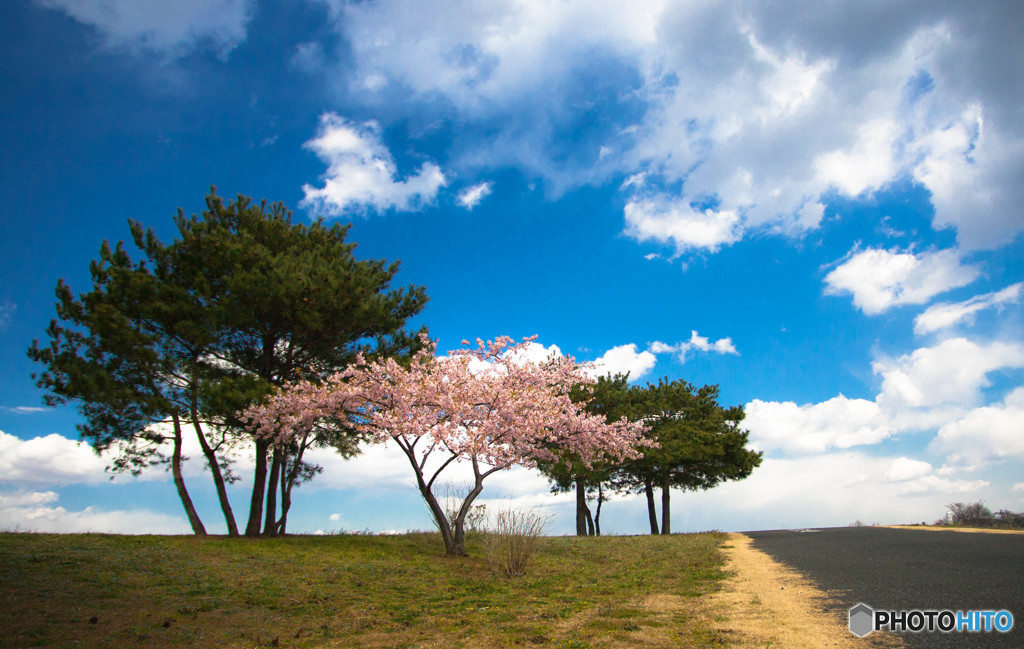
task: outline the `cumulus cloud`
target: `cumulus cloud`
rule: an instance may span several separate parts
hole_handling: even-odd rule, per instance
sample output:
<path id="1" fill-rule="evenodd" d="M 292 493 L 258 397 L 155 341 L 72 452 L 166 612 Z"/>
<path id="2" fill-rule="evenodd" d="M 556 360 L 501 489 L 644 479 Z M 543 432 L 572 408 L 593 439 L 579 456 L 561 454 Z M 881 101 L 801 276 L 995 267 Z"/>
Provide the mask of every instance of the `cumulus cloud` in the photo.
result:
<path id="1" fill-rule="evenodd" d="M 109 474 L 105 473 L 106 461 L 94 453 L 89 445 L 55 434 L 24 440 L 0 431 L 0 482 L 25 486 L 49 486 L 82 483 L 98 484 L 109 480 Z"/>
<path id="2" fill-rule="evenodd" d="M 756 399 L 746 404 L 747 417 L 744 421 L 753 445 L 762 450 L 799 454 L 817 453 L 878 443 L 899 433 L 933 430 L 955 421 L 966 421 L 961 428 L 947 428 L 946 437 L 955 437 L 955 430 L 968 430 L 971 419 L 962 420 L 973 412 L 979 417 L 990 415 L 984 408 L 977 410 L 983 399 L 983 389 L 991 384 L 990 374 L 1003 370 L 1024 367 L 1024 344 L 999 342 L 981 343 L 956 337 L 896 358 L 879 358 L 872 364 L 873 372 L 881 378 L 881 388 L 874 400 L 853 399 L 840 395 L 824 402 L 799 405 L 793 402 L 768 402 Z"/>
<path id="3" fill-rule="evenodd" d="M 680 363 L 685 363 L 689 353 L 695 351 L 709 353 L 739 355 L 730 336 L 711 342 L 709 338 L 701 336 L 696 330 L 692 330 L 690 340 L 671 345 L 657 340 L 649 345 L 649 350 L 655 354 L 669 353 L 675 355 Z"/>
<path id="4" fill-rule="evenodd" d="M 492 193 L 493 182 L 482 182 L 464 189 L 460 192 L 457 197 L 458 204 L 466 209 L 471 211 L 486 197 Z"/>
<path id="5" fill-rule="evenodd" d="M 1000 403 L 975 409 L 960 418 L 941 427 L 935 443 L 938 448 L 952 453 L 951 459 L 952 463 L 973 466 L 1007 458 L 1024 458 L 1024 386 L 1014 390 Z"/>
<path id="6" fill-rule="evenodd" d="M 729 245 L 739 240 L 741 236 L 740 218 L 735 211 L 717 211 L 709 208 L 702 210 L 694 207 L 686 201 L 681 201 L 665 195 L 657 195 L 628 201 L 624 209 L 626 224 L 625 233 L 641 242 L 648 241 L 671 244 L 680 255 L 689 250 L 700 249 L 715 252 L 724 245 Z"/>
<path id="7" fill-rule="evenodd" d="M 317 136 L 303 145 L 316 153 L 329 166 L 322 178 L 324 185 L 318 188 L 307 184 L 303 185 L 304 197 L 299 205 L 329 216 L 338 216 L 351 212 L 369 208 L 379 212 L 395 209 L 401 211 L 416 210 L 433 201 L 441 187 L 448 183 L 439 166 L 432 162 L 424 162 L 414 174 L 399 181 L 397 167 L 390 152 L 381 140 L 380 127 L 376 122 L 355 123 L 329 112 L 321 115 Z"/>
<path id="8" fill-rule="evenodd" d="M 91 532 L 117 534 L 188 534 L 192 530 L 183 518 L 164 514 L 145 509 L 119 510 L 106 510 L 95 507 L 88 507 L 79 511 L 70 511 L 61 506 L 53 506 L 59 499 L 55 492 L 16 491 L 0 494 L 0 530 L 10 530 L 57 533 L 78 533 Z"/>
<path id="9" fill-rule="evenodd" d="M 951 249 L 920 253 L 895 249 L 880 249 L 852 250 L 844 260 L 825 277 L 825 295 L 852 294 L 854 304 L 867 315 L 876 315 L 896 306 L 908 304 L 924 304 L 936 295 L 971 283 L 981 275 L 980 267 L 963 264 L 958 250 Z"/>
<path id="10" fill-rule="evenodd" d="M 165 464 L 147 468 L 138 476 L 111 473 L 107 470 L 120 450 L 115 444 L 98 456 L 89 444 L 54 434 L 24 440 L 0 430 L 0 483 L 31 487 L 65 486 L 75 484 L 104 484 L 109 482 L 144 481 L 163 481 L 171 479 Z M 206 464 L 197 437 L 186 426 L 182 446 L 183 460 L 182 475 L 187 479 L 209 480 Z M 226 455 L 233 464 L 233 468 L 242 475 L 247 475 L 254 465 L 252 457 L 243 445 Z M 167 457 L 171 455 L 172 445 L 168 434 L 161 450 Z"/>
<path id="11" fill-rule="evenodd" d="M 427 10 L 407 0 L 355 3 L 326 0 L 351 49 L 352 74 L 340 75 L 354 94 L 405 108 L 410 113 L 455 111 L 465 134 L 454 148 L 458 166 L 513 164 L 558 186 L 576 186 L 647 171 L 653 197 L 627 197 L 627 233 L 645 241 L 660 241 L 681 251 L 716 250 L 742 236 L 765 230 L 797 235 L 818 227 L 831 193 L 865 196 L 893 182 L 910 178 L 931 192 L 935 228 L 955 227 L 962 249 L 991 248 L 1011 241 L 1024 227 L 1017 210 L 1024 201 L 1024 88 L 1007 82 L 1024 64 L 1024 56 L 1017 45 L 1021 9 L 1011 2 L 976 5 L 907 1 L 896 15 L 882 4 L 862 3 L 841 9 L 806 0 L 779 5 L 763 0 L 735 3 L 667 3 L 657 0 L 623 3 L 444 0 Z M 570 132 L 589 154 L 567 153 L 563 133 Z M 715 198 L 713 211 L 690 207 Z M 595 105 L 608 119 L 588 119 Z"/>
<path id="12" fill-rule="evenodd" d="M 838 149 L 816 156 L 814 163 L 817 179 L 825 185 L 835 187 L 847 196 L 856 196 L 870 189 L 879 187 L 894 177 L 896 164 L 893 157 L 896 140 L 900 133 L 898 125 L 892 119 L 877 119 L 858 127 L 856 142 L 850 150 Z"/>
<path id="13" fill-rule="evenodd" d="M 851 399 L 841 395 L 821 403 L 798 406 L 795 402 L 767 402 L 756 399 L 745 405 L 746 417 L 743 424 L 750 432 L 752 445 L 759 450 L 780 450 L 789 453 L 820 453 L 834 449 L 846 449 L 857 446 L 874 444 L 887 438 L 892 434 L 879 407 L 875 402 L 861 399 Z"/>
<path id="14" fill-rule="evenodd" d="M 634 381 L 649 373 L 656 363 L 656 356 L 648 351 L 638 351 L 636 344 L 631 343 L 614 347 L 606 352 L 593 362 L 588 372 L 594 376 L 604 376 L 610 374 L 628 373 L 630 381 Z"/>
<path id="15" fill-rule="evenodd" d="M 1019 302 L 1024 283 L 1016 283 L 1002 290 L 977 296 L 966 301 L 955 303 L 944 302 L 933 305 L 914 319 L 914 330 L 916 334 L 921 335 L 952 327 L 959 323 L 972 320 L 975 314 L 986 309 L 997 308 L 1007 304 Z"/>
<path id="16" fill-rule="evenodd" d="M 901 429 L 921 430 L 940 425 L 956 415 L 979 405 L 982 399 L 982 389 L 991 385 L 990 374 L 997 371 L 1024 367 L 1024 344 L 999 342 L 979 343 L 963 338 L 952 338 L 931 347 L 921 348 L 895 359 L 880 358 L 872 363 L 873 371 L 882 378 L 881 391 L 876 400 L 894 426 Z"/>
<path id="17" fill-rule="evenodd" d="M 172 58 L 181 57 L 198 47 L 210 46 L 223 57 L 245 39 L 247 24 L 253 13 L 253 0 L 180 0 L 173 2 L 152 0 L 35 0 L 40 6 L 63 12 L 79 22 L 96 28 L 103 36 L 109 46 L 153 51 Z"/>

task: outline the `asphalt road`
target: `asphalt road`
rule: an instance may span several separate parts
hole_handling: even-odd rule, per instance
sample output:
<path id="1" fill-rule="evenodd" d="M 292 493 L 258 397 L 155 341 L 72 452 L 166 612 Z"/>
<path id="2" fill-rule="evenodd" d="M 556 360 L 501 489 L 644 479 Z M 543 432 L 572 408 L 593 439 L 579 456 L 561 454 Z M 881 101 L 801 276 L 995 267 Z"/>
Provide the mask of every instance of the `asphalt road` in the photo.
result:
<path id="1" fill-rule="evenodd" d="M 819 530 L 745 532 L 753 541 L 755 547 L 814 581 L 835 600 L 829 609 L 841 612 L 845 621 L 849 607 L 862 602 L 877 610 L 1008 610 L 1014 617 L 1014 628 L 1009 633 L 925 632 L 905 632 L 900 635 L 908 648 L 1024 648 L 1024 535 L 976 533 L 862 527 L 858 528 L 828 528 Z"/>

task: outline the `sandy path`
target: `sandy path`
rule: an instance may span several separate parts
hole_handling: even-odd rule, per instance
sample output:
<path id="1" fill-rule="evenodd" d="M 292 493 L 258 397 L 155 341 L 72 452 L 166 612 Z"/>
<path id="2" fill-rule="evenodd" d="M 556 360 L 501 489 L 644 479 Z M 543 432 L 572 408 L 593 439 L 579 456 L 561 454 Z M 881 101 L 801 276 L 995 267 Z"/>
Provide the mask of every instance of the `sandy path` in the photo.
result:
<path id="1" fill-rule="evenodd" d="M 819 649 L 826 647 L 861 649 L 868 647 L 902 647 L 898 639 L 888 634 L 874 633 L 861 640 L 849 633 L 845 612 L 840 616 L 824 609 L 828 598 L 808 580 L 753 547 L 750 538 L 738 533 L 731 533 L 723 549 L 727 558 L 726 569 L 732 574 L 721 591 L 709 596 L 710 614 L 714 616 L 712 623 L 737 647 L 755 649 Z"/>
<path id="2" fill-rule="evenodd" d="M 949 531 L 967 533 L 1011 534 L 1024 534 L 1024 530 L 997 529 L 987 528 L 974 528 L 954 527 L 932 526 L 916 526 L 890 525 L 885 527 L 893 529 L 925 530 L 930 531 Z"/>

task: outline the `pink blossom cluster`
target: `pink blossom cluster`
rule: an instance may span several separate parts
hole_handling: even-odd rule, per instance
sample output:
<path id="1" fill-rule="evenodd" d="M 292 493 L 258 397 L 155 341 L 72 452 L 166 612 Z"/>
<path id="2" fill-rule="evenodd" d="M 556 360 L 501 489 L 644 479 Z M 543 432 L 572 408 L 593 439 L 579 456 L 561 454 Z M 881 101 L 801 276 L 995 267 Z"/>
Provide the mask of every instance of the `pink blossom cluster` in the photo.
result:
<path id="1" fill-rule="evenodd" d="M 284 444 L 325 419 L 347 420 L 350 426 L 368 434 L 373 442 L 395 441 L 421 471 L 432 451 L 450 454 L 448 461 L 465 460 L 489 465 L 492 471 L 516 465 L 531 466 L 567 450 L 586 463 L 603 455 L 619 459 L 637 457 L 644 425 L 624 419 L 612 423 L 584 411 L 583 405 L 571 402 L 568 392 L 575 385 L 595 382 L 572 357 L 553 356 L 541 363 L 524 361 L 531 338 L 515 344 L 508 336 L 485 342 L 478 339 L 476 348 L 465 346 L 444 356 L 436 355 L 436 343 L 423 336 L 423 349 L 414 355 L 408 369 L 393 359 L 368 360 L 360 355 L 352 365 L 319 384 L 301 382 L 282 389 L 265 404 L 248 409 L 246 416 L 256 434 Z"/>

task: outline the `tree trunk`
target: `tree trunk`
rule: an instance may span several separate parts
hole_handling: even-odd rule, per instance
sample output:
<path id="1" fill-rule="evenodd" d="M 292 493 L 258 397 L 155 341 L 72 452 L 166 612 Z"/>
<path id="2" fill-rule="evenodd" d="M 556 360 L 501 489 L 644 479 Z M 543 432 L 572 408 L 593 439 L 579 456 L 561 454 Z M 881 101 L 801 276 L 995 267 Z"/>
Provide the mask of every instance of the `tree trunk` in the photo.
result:
<path id="1" fill-rule="evenodd" d="M 196 511 L 183 479 L 181 470 L 182 454 L 182 433 L 178 412 L 172 414 L 174 431 L 172 463 L 172 477 L 179 496 L 194 534 L 198 536 L 205 536 L 207 533 L 201 520 Z"/>
<path id="2" fill-rule="evenodd" d="M 249 537 L 256 537 L 260 536 L 267 476 L 267 454 L 270 444 L 269 440 L 257 439 L 255 443 L 255 460 L 254 481 L 251 498 L 249 515 L 245 535 Z"/>
<path id="3" fill-rule="evenodd" d="M 238 530 L 231 506 L 227 495 L 225 483 L 216 454 L 209 444 L 198 418 L 198 413 L 194 402 L 191 413 L 192 423 L 213 478 L 220 505 L 224 516 L 229 536 L 235 537 L 239 536 Z"/>
<path id="4" fill-rule="evenodd" d="M 651 534 L 655 535 L 659 534 L 659 529 L 655 504 L 652 481 L 647 477 L 644 482 L 645 488 L 645 493 L 647 502 Z"/>
<path id="5" fill-rule="evenodd" d="M 457 514 L 454 522 L 453 539 L 453 544 L 450 552 L 446 547 L 446 554 L 450 556 L 468 556 L 465 547 L 465 519 L 469 512 L 477 496 L 482 492 L 483 484 L 482 485 L 483 478 L 480 473 L 478 463 L 474 456 L 472 463 L 474 472 L 475 482 L 474 487 L 465 498 Z"/>
<path id="6" fill-rule="evenodd" d="M 595 536 L 595 524 L 592 515 L 588 506 L 586 507 L 585 513 L 586 517 L 587 529 L 588 536 Z"/>
<path id="7" fill-rule="evenodd" d="M 594 523 L 596 536 L 601 536 L 600 524 L 599 520 L 600 518 L 602 505 L 604 500 L 603 489 L 600 481 L 598 484 L 598 496 L 597 505 L 594 517 Z"/>
<path id="8" fill-rule="evenodd" d="M 266 493 L 266 504 L 265 519 L 263 531 L 263 536 L 268 537 L 272 537 L 276 535 L 277 527 L 277 493 L 279 480 L 281 473 L 282 457 L 284 453 L 282 446 L 278 444 L 273 447 L 271 466 L 269 478 L 267 482 Z"/>
<path id="9" fill-rule="evenodd" d="M 577 536 L 587 536 L 587 521 L 588 509 L 586 503 L 585 487 L 584 482 L 580 477 L 575 480 L 576 488 L 576 532 Z"/>
<path id="10" fill-rule="evenodd" d="M 286 470 L 288 466 L 283 466 L 281 473 L 281 481 L 280 485 L 281 497 L 281 515 L 277 525 L 277 534 L 283 537 L 286 533 L 287 517 L 291 503 L 291 489 L 294 483 L 296 468 L 291 471 Z M 297 460 L 295 466 L 299 466 Z"/>
<path id="11" fill-rule="evenodd" d="M 286 534 L 287 518 L 292 501 L 291 496 L 292 490 L 295 486 L 302 463 L 302 459 L 305 451 L 308 447 L 309 437 L 308 430 L 298 447 L 298 450 L 289 467 L 287 453 L 283 456 L 280 474 L 281 508 L 281 515 L 278 521 L 277 533 L 282 536 Z"/>
<path id="12" fill-rule="evenodd" d="M 670 524 L 670 477 L 666 472 L 662 486 L 662 523 L 661 534 L 666 535 L 671 533 Z"/>

